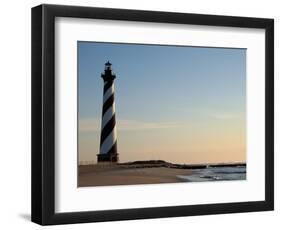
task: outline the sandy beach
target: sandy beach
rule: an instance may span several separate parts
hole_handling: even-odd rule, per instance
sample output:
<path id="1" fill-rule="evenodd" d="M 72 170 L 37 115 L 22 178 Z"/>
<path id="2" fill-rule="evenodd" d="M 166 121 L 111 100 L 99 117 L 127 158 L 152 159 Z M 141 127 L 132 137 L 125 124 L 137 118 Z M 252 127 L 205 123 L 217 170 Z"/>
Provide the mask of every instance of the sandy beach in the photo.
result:
<path id="1" fill-rule="evenodd" d="M 146 165 L 141 167 L 137 167 L 125 165 L 94 165 L 79 165 L 78 184 L 79 187 L 92 186 L 118 185 L 146 184 L 170 183 L 181 182 L 183 181 L 176 176 L 180 175 L 188 175 L 191 173 L 191 169 L 183 169 L 164 167 L 153 167 Z"/>
<path id="2" fill-rule="evenodd" d="M 246 164 L 242 162 L 232 163 L 208 164 L 175 164 L 159 160 L 151 160 L 149 161 L 139 161 L 113 164 L 111 163 L 103 163 L 88 165 L 79 165 L 78 170 L 78 187 L 95 186 L 118 185 L 149 184 L 167 183 L 186 182 L 222 181 L 223 180 L 246 180 Z"/>

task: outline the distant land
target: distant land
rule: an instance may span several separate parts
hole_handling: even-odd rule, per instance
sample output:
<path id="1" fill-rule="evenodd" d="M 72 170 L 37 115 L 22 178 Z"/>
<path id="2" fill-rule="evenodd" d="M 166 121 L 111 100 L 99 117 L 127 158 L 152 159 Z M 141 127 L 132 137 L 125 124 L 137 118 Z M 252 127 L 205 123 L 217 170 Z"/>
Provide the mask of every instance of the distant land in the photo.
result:
<path id="1" fill-rule="evenodd" d="M 228 163 L 219 163 L 199 164 L 177 164 L 168 162 L 161 160 L 149 160 L 147 161 L 136 161 L 123 163 L 119 163 L 118 165 L 123 166 L 142 167 L 165 167 L 169 168 L 186 169 L 199 169 L 211 167 L 229 167 L 242 166 L 246 166 L 246 163 L 242 162 Z"/>

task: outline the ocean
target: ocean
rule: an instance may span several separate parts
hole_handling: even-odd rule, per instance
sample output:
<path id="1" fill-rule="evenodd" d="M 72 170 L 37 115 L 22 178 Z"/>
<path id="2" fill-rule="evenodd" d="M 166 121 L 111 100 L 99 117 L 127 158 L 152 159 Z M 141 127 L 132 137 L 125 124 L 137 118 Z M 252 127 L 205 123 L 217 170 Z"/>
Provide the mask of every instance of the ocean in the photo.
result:
<path id="1" fill-rule="evenodd" d="M 192 169 L 192 174 L 190 175 L 180 175 L 177 177 L 184 181 L 190 182 L 194 182 L 215 181 L 219 181 L 240 180 L 246 180 L 246 166 L 231 166 L 229 167 L 210 167 L 202 169 Z"/>

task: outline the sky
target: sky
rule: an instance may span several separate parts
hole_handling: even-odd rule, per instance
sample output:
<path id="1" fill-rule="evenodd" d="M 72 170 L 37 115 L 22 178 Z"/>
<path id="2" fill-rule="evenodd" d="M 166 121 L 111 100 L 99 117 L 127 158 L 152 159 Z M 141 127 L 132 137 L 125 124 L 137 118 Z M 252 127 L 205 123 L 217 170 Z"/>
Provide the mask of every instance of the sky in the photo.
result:
<path id="1" fill-rule="evenodd" d="M 115 94 L 117 141 L 120 162 L 124 162 L 140 160 L 163 160 L 174 163 L 190 164 L 207 163 L 246 162 L 246 53 L 246 49 L 217 48 L 178 46 L 107 43 L 78 41 L 78 50 L 78 154 L 80 163 L 95 163 L 99 148 L 102 110 L 103 82 L 101 75 L 104 69 L 104 64 L 109 60 L 112 64 L 113 71 L 116 75 L 115 84 Z"/>

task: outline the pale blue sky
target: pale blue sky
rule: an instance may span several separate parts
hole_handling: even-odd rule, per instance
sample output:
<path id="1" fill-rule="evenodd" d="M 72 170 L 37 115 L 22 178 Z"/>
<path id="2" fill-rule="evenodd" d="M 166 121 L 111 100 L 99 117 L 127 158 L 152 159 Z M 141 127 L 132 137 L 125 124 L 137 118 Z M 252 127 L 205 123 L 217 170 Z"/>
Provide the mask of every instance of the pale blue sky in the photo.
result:
<path id="1" fill-rule="evenodd" d="M 244 137 L 245 127 L 246 68 L 246 49 L 240 49 L 192 47 L 104 43 L 85 42 L 78 42 L 78 53 L 79 113 L 80 127 L 79 132 L 80 160 L 95 160 L 95 155 L 98 151 L 101 113 L 102 107 L 103 81 L 100 76 L 104 68 L 104 64 L 108 59 L 112 64 L 113 71 L 116 75 L 115 86 L 115 96 L 118 137 L 118 151 L 123 152 L 127 159 L 142 158 L 141 152 L 152 153 L 149 149 L 144 148 L 133 153 L 133 147 L 129 145 L 141 146 L 147 142 L 146 138 L 158 138 L 166 132 L 170 133 L 187 134 L 186 140 L 192 140 L 187 136 L 191 135 L 189 127 L 194 126 L 192 132 L 197 133 L 199 140 L 213 125 L 214 132 L 218 134 L 216 128 L 223 126 L 228 135 L 232 134 L 233 124 L 241 128 L 235 131 L 235 135 Z M 177 145 L 175 152 L 179 152 L 189 151 L 186 145 L 181 151 L 178 143 L 163 143 L 164 139 L 159 139 L 158 145 L 162 144 L 164 149 L 172 148 L 171 145 Z M 195 152 L 199 151 L 202 158 L 206 150 L 198 147 Z M 245 160 L 245 150 L 240 155 L 241 161 Z M 161 157 L 161 149 L 157 149 L 157 157 Z M 219 133 L 224 137 L 224 133 Z M 227 157 L 222 160 L 227 161 Z"/>

